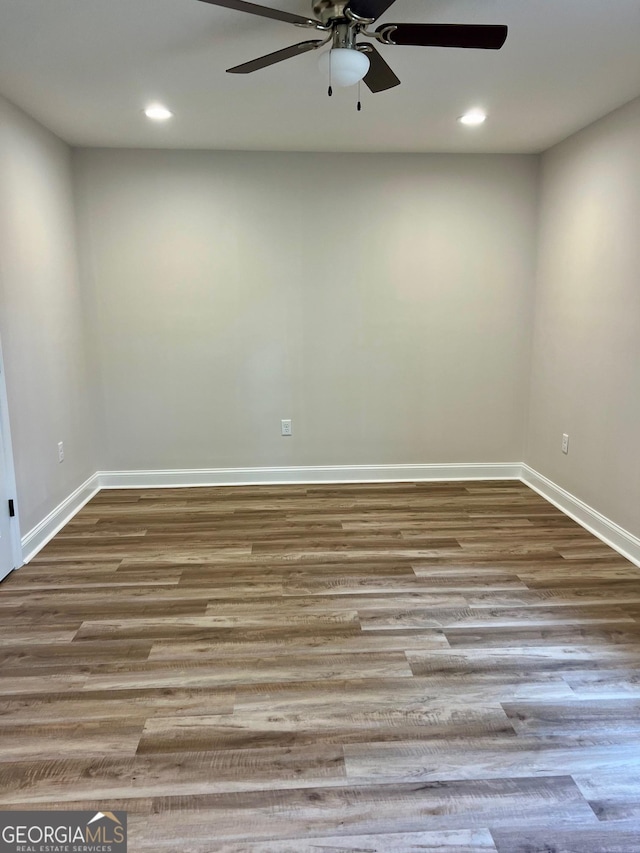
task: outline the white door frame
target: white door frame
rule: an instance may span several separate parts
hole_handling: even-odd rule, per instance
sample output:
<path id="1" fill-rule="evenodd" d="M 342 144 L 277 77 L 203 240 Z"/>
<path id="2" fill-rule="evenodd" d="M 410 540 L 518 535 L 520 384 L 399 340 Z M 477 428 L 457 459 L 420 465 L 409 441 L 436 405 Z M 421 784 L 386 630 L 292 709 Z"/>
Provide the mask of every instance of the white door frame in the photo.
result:
<path id="1" fill-rule="evenodd" d="M 3 465 L 8 493 L 13 496 L 15 516 L 10 519 L 10 539 L 13 558 L 14 568 L 20 568 L 23 564 L 18 508 L 14 462 L 13 458 L 7 396 L 2 348 L 0 339 L 0 451 L 3 455 Z"/>

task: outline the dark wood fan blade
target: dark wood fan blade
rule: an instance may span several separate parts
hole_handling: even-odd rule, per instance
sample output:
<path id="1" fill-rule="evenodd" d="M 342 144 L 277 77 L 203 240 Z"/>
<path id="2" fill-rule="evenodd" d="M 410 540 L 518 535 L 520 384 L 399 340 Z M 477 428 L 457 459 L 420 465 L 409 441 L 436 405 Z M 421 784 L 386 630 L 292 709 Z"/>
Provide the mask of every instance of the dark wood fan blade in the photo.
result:
<path id="1" fill-rule="evenodd" d="M 382 56 L 372 45 L 368 45 L 367 55 L 370 60 L 370 68 L 367 74 L 364 78 L 364 82 L 373 93 L 384 91 L 392 88 L 401 84 L 401 82 Z"/>
<path id="2" fill-rule="evenodd" d="M 302 42 L 297 44 L 269 54 L 249 62 L 227 69 L 227 73 L 242 74 L 247 74 L 264 68 L 303 53 L 316 49 L 324 43 L 321 39 Z"/>
<path id="3" fill-rule="evenodd" d="M 205 2 L 210 4 L 264 17 L 282 21 L 293 24 L 307 26 L 315 26 L 321 23 L 313 19 L 251 3 L 244 0 L 200 0 L 200 2 Z"/>
<path id="4" fill-rule="evenodd" d="M 398 45 L 433 46 L 455 48 L 500 49 L 506 40 L 508 30 L 507 26 L 497 25 L 423 24 L 401 24 L 384 24 L 375 31 L 381 34 L 382 40 L 386 43 Z"/>
<path id="5" fill-rule="evenodd" d="M 352 0 L 347 5 L 347 9 L 356 16 L 367 19 L 376 20 L 383 15 L 386 11 L 396 0 Z"/>

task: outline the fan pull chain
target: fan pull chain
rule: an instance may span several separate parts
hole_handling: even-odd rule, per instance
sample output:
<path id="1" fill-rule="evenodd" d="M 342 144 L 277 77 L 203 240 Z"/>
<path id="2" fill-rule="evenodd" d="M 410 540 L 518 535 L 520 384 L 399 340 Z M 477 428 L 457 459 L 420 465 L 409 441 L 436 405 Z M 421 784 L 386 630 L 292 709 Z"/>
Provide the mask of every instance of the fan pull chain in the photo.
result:
<path id="1" fill-rule="evenodd" d="M 361 94 L 361 81 L 358 81 L 358 93 L 357 110 L 358 112 L 362 111 Z"/>
<path id="2" fill-rule="evenodd" d="M 329 80 L 328 97 L 332 97 L 333 93 L 332 80 L 332 56 L 330 50 L 329 55 Z"/>

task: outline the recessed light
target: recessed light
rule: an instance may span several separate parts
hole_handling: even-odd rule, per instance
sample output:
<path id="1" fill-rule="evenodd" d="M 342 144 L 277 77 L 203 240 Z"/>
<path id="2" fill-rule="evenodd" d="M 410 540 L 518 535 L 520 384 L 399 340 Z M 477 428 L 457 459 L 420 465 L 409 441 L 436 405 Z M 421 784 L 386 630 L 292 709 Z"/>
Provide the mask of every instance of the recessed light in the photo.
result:
<path id="1" fill-rule="evenodd" d="M 172 117 L 173 113 L 165 107 L 159 104 L 149 105 L 144 111 L 144 114 L 150 119 L 157 121 L 164 121 Z"/>
<path id="2" fill-rule="evenodd" d="M 458 121 L 463 124 L 469 126 L 477 126 L 483 124 L 487 117 L 486 113 L 480 109 L 473 109 L 458 118 Z"/>

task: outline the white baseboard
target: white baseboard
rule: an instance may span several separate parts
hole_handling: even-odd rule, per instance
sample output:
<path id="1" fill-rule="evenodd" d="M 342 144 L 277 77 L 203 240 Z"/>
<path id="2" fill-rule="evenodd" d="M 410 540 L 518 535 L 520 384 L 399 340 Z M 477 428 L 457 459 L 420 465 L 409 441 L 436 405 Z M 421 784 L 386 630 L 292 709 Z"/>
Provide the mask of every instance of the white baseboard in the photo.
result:
<path id="1" fill-rule="evenodd" d="M 137 488 L 171 488 L 195 486 L 304 484 L 337 483 L 469 480 L 520 479 L 521 463 L 457 464 L 426 464 L 284 467 L 121 471 L 98 472 L 98 480 L 101 488 L 110 489 Z"/>
<path id="2" fill-rule="evenodd" d="M 40 522 L 29 531 L 21 540 L 23 562 L 28 563 L 79 511 L 100 489 L 98 474 L 94 474 L 89 478 L 55 508 Z"/>
<path id="3" fill-rule="evenodd" d="M 640 540 L 632 534 L 579 499 L 534 470 L 527 465 L 523 463 L 521 478 L 523 482 L 582 526 L 640 568 Z"/>

